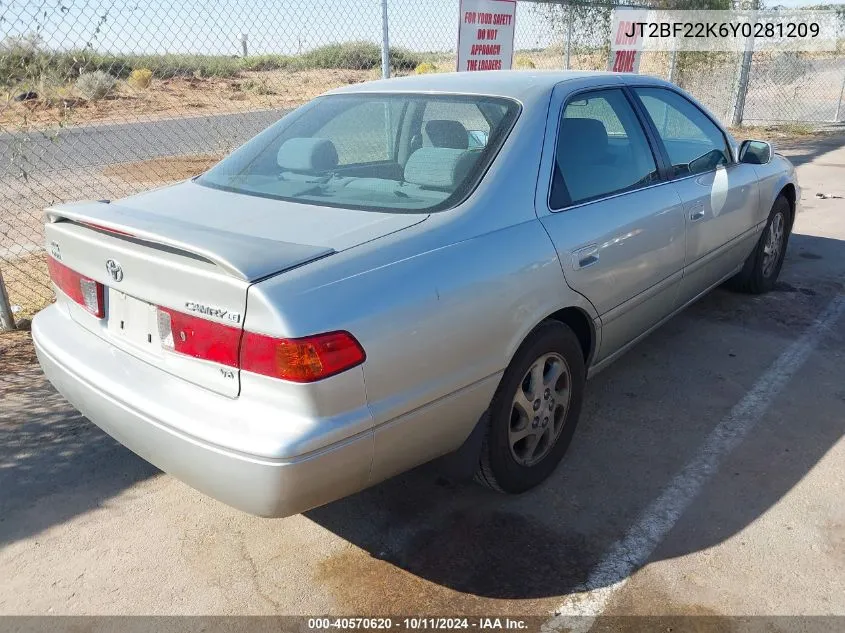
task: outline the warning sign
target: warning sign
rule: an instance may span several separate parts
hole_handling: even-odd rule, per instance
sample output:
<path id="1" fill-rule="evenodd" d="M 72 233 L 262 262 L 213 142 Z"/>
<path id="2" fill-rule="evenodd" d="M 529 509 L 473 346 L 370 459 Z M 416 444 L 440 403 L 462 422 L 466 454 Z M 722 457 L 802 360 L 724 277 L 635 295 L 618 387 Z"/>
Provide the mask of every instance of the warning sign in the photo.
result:
<path id="1" fill-rule="evenodd" d="M 614 9 L 611 30 L 611 48 L 607 70 L 615 72 L 637 73 L 643 53 L 643 43 L 642 32 L 632 27 L 635 23 L 645 21 L 648 11 L 624 9 Z"/>
<path id="2" fill-rule="evenodd" d="M 510 69 L 512 64 L 516 5 L 516 0 L 461 0 L 458 42 L 457 71 L 477 71 Z"/>

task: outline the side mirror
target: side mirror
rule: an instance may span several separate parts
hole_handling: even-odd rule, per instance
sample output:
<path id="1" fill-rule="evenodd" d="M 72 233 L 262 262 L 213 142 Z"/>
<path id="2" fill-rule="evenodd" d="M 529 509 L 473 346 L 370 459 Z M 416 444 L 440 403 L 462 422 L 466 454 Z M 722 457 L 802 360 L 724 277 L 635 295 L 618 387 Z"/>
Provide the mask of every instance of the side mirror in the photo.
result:
<path id="1" fill-rule="evenodd" d="M 480 149 L 486 147 L 488 140 L 488 134 L 486 131 L 478 130 L 468 130 L 468 149 Z"/>
<path id="2" fill-rule="evenodd" d="M 758 140 L 744 140 L 740 146 L 739 155 L 739 163 L 758 165 L 764 165 L 770 162 L 774 153 L 773 147 L 769 142 Z"/>

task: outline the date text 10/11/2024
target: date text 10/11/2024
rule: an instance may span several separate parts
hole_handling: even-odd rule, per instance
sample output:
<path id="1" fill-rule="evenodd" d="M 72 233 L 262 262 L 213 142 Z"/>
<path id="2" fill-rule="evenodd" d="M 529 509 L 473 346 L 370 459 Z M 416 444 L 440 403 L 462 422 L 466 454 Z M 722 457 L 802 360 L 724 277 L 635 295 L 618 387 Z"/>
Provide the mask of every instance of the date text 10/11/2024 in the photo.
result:
<path id="1" fill-rule="evenodd" d="M 306 625 L 309 630 L 351 629 L 368 630 L 388 630 L 392 629 L 409 630 L 444 630 L 467 629 L 490 630 L 523 630 L 529 628 L 526 620 L 497 617 L 481 617 L 473 618 L 457 617 L 453 618 L 435 617 L 409 617 L 398 619 L 379 617 L 347 617 L 333 618 L 325 617 L 323 618 L 309 618 Z"/>

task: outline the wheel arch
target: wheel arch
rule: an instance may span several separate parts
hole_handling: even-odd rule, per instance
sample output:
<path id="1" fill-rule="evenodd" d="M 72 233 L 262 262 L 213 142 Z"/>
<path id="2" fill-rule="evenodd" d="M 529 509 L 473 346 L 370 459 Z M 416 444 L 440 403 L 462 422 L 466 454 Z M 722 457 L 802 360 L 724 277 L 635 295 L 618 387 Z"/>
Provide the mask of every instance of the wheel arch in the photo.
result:
<path id="1" fill-rule="evenodd" d="M 556 311 L 544 318 L 541 322 L 550 321 L 556 321 L 568 326 L 575 334 L 578 340 L 584 355 L 585 366 L 589 367 L 591 361 L 596 350 L 596 344 L 597 334 L 595 324 L 592 318 L 581 308 L 573 306 L 569 306 Z"/>
<path id="2" fill-rule="evenodd" d="M 585 365 L 588 369 L 600 342 L 600 331 L 590 313 L 591 305 L 579 295 L 569 298 L 572 303 L 548 313 L 516 336 L 509 350 L 506 367 L 510 364 L 522 345 L 541 324 L 550 321 L 555 321 L 566 325 L 573 330 L 584 354 Z M 483 412 L 472 431 L 462 445 L 453 452 L 441 458 L 440 462 L 442 471 L 454 480 L 465 480 L 472 476 L 476 468 L 489 421 L 489 409 Z M 581 306 L 573 304 L 581 298 L 585 304 Z"/>
<path id="3" fill-rule="evenodd" d="M 796 211 L 796 204 L 797 192 L 794 183 L 790 182 L 784 185 L 780 190 L 776 198 L 782 195 L 789 201 L 790 206 L 789 229 L 790 233 L 792 231 L 792 227 L 795 219 Z"/>

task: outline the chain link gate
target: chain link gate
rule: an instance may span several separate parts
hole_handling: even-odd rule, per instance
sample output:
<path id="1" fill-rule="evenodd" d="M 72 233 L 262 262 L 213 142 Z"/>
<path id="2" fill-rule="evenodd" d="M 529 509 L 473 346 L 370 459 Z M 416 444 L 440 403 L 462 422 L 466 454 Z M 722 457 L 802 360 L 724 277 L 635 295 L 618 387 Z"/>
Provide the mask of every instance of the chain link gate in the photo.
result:
<path id="1" fill-rule="evenodd" d="M 193 176 L 293 108 L 334 87 L 394 75 L 455 70 L 459 0 L 185 0 L 130 1 L 14 0 L 0 4 L 0 141 L 4 158 L 0 176 L 0 270 L 17 316 L 30 315 L 53 299 L 43 252 L 42 210 L 57 202 L 81 199 L 112 199 Z M 845 82 L 845 58 L 840 50 L 831 54 L 755 53 L 748 73 L 743 113 L 744 122 L 840 121 L 845 115 L 841 97 Z M 607 63 L 612 2 L 518 1 L 513 66 L 522 71 L 553 69 L 605 70 Z M 723 120 L 730 123 L 736 109 L 741 55 L 730 53 L 687 53 L 647 52 L 639 72 L 670 79 L 693 94 Z"/>

